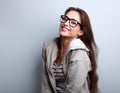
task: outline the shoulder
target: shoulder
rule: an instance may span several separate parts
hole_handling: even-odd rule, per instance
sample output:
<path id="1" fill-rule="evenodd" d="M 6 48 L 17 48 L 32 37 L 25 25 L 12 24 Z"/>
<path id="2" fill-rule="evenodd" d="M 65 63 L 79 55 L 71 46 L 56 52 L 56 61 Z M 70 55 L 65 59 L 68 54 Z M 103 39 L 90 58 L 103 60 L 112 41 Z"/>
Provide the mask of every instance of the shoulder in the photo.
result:
<path id="1" fill-rule="evenodd" d="M 87 64 L 89 70 L 91 70 L 91 63 L 89 55 L 89 52 L 83 49 L 74 49 L 76 50 L 72 50 L 68 53 L 69 61 L 68 63 L 72 65 L 76 64 L 77 62 L 77 65 L 80 64 L 85 66 Z"/>
<path id="2" fill-rule="evenodd" d="M 67 54 L 70 58 L 72 60 L 84 60 L 82 59 L 86 60 L 89 60 L 89 50 L 83 42 L 84 41 L 82 41 L 79 39 L 75 39 L 73 40 L 72 40 L 67 49 Z"/>
<path id="3" fill-rule="evenodd" d="M 89 50 L 83 42 L 82 40 L 78 39 L 73 39 L 70 43 L 67 49 L 68 52 L 72 50 L 82 50 L 89 51 Z"/>
<path id="4" fill-rule="evenodd" d="M 48 40 L 43 43 L 43 48 L 46 48 L 52 46 L 54 44 L 56 44 L 56 38 L 54 38 L 49 40 Z"/>
<path id="5" fill-rule="evenodd" d="M 44 42 L 42 46 L 42 50 L 47 51 L 45 50 L 50 50 L 54 48 L 57 48 L 57 39 L 58 37 L 54 38 L 53 38 L 49 40 Z"/>
<path id="6" fill-rule="evenodd" d="M 70 53 L 71 60 L 89 60 L 89 51 L 87 51 L 84 49 L 74 49 L 76 50 L 71 50 Z"/>

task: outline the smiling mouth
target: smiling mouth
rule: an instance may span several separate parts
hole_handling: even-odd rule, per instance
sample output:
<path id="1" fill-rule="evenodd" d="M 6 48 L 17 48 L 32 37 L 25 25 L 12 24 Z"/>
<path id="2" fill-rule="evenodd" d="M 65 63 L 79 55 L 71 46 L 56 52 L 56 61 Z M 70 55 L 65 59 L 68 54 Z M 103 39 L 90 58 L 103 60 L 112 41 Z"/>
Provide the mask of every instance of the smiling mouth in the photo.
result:
<path id="1" fill-rule="evenodd" d="M 62 31 L 67 32 L 65 31 L 70 31 L 70 28 L 63 26 L 62 27 Z"/>

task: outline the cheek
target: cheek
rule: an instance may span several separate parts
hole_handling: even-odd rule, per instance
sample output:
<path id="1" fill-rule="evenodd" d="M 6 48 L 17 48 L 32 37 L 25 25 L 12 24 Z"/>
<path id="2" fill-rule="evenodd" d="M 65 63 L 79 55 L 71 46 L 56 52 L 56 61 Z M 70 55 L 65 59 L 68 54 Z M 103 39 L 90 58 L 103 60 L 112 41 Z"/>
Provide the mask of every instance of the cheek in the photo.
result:
<path id="1" fill-rule="evenodd" d="M 75 28 L 71 30 L 75 33 L 79 33 L 80 31 L 80 29 L 79 28 Z"/>
<path id="2" fill-rule="evenodd" d="M 61 23 L 60 22 L 59 29 L 61 31 L 63 24 Z"/>
<path id="3" fill-rule="evenodd" d="M 72 30 L 74 36 L 76 36 L 80 35 L 81 32 L 79 28 L 77 29 Z"/>

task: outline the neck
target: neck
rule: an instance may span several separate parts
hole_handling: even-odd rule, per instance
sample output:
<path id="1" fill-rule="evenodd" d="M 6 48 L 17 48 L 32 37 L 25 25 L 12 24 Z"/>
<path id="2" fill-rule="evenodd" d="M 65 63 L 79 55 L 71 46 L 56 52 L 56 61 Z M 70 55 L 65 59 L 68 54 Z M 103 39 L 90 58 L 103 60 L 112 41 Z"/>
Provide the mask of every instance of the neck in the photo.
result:
<path id="1" fill-rule="evenodd" d="M 60 43 L 61 47 L 61 50 L 66 50 L 69 44 L 73 39 L 74 38 L 67 38 L 61 37 L 61 45 Z"/>
<path id="2" fill-rule="evenodd" d="M 70 38 L 60 37 L 60 48 L 57 53 L 56 64 L 59 65 L 60 65 L 61 62 L 63 58 L 67 48 L 72 39 Z"/>

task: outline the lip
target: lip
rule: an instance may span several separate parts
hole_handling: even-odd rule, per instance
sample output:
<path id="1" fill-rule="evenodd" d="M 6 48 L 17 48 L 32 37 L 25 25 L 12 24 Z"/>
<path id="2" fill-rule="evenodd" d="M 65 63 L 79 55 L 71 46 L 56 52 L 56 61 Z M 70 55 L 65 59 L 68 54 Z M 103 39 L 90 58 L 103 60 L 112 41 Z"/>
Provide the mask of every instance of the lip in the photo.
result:
<path id="1" fill-rule="evenodd" d="M 66 32 L 71 30 L 67 27 L 63 26 L 61 27 L 61 31 Z"/>

